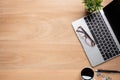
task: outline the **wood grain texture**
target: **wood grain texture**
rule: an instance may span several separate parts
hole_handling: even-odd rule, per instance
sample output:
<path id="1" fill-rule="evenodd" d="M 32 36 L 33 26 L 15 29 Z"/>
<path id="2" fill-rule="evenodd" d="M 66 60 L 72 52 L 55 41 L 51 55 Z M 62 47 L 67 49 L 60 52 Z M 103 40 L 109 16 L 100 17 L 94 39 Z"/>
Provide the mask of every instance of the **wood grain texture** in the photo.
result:
<path id="1" fill-rule="evenodd" d="M 76 36 L 72 28 L 71 23 L 73 21 L 85 15 L 85 9 L 83 3 L 82 5 L 82 0 L 28 0 L 0 0 L 0 80 L 80 80 L 80 70 L 86 66 L 90 66 L 83 49 Z M 119 64 L 120 57 L 118 57 L 94 68 L 95 69 L 99 68 L 106 69 L 119 69 L 120 71 L 120 62 Z M 112 76 L 113 80 L 120 80 L 120 76 L 117 74 L 107 74 L 111 76 Z M 104 6 L 108 4 L 111 0 L 104 0 L 103 3 Z M 96 77 L 97 79 L 98 80 L 100 79 Z"/>

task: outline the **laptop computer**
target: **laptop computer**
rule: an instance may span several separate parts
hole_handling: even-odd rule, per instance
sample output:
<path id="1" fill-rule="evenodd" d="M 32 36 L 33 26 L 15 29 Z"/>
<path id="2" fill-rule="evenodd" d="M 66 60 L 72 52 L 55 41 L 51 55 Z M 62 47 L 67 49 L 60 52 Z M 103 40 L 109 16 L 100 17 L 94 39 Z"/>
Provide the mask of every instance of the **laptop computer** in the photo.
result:
<path id="1" fill-rule="evenodd" d="M 77 20 L 73 22 L 72 21 L 73 28 L 84 49 L 85 52 L 90 62 L 93 67 L 98 65 L 111 59 L 115 57 L 120 55 L 120 1 L 118 0 L 114 0 L 101 10 L 99 11 L 94 12 Z"/>

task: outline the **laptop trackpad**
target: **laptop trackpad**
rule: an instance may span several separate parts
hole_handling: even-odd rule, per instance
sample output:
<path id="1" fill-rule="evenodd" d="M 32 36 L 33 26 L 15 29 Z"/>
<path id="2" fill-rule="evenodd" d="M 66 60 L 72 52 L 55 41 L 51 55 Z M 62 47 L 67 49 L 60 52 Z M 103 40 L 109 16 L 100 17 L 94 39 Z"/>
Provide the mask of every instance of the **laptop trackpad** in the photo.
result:
<path id="1" fill-rule="evenodd" d="M 92 66 L 95 66 L 103 62 L 104 62 L 104 60 L 97 46 L 98 45 L 93 46 L 93 47 L 88 45 L 85 40 L 85 38 L 82 38 L 80 34 L 77 32 L 76 31 L 79 26 L 83 26 L 82 27 L 93 40 L 94 40 L 92 34 L 91 34 L 85 21 L 84 18 L 82 18 L 72 23 L 74 29 L 76 33 L 78 38 L 80 41 L 82 45 L 89 60 Z"/>

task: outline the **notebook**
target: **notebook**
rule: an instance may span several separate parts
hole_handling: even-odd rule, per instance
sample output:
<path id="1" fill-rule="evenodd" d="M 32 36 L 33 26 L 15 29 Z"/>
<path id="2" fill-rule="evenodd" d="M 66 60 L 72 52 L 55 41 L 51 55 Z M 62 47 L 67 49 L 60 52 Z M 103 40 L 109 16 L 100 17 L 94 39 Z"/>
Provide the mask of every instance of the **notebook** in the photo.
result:
<path id="1" fill-rule="evenodd" d="M 112 59 L 120 55 L 120 1 L 118 0 L 114 0 L 101 10 L 99 11 L 94 12 L 77 20 L 73 22 L 72 23 L 73 28 L 84 49 L 85 52 L 88 59 L 91 64 L 91 66 L 96 66 L 102 63 Z"/>

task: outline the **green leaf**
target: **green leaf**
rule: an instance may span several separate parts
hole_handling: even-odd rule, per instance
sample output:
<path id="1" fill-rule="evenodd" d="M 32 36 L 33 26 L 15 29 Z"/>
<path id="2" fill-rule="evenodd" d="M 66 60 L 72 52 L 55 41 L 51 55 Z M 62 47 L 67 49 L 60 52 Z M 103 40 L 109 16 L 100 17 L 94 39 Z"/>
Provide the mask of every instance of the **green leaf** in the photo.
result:
<path id="1" fill-rule="evenodd" d="M 101 4 L 103 0 L 83 0 L 83 4 L 84 2 L 85 7 L 87 10 L 87 11 L 91 13 L 91 12 L 98 11 L 102 8 L 102 5 Z"/>

